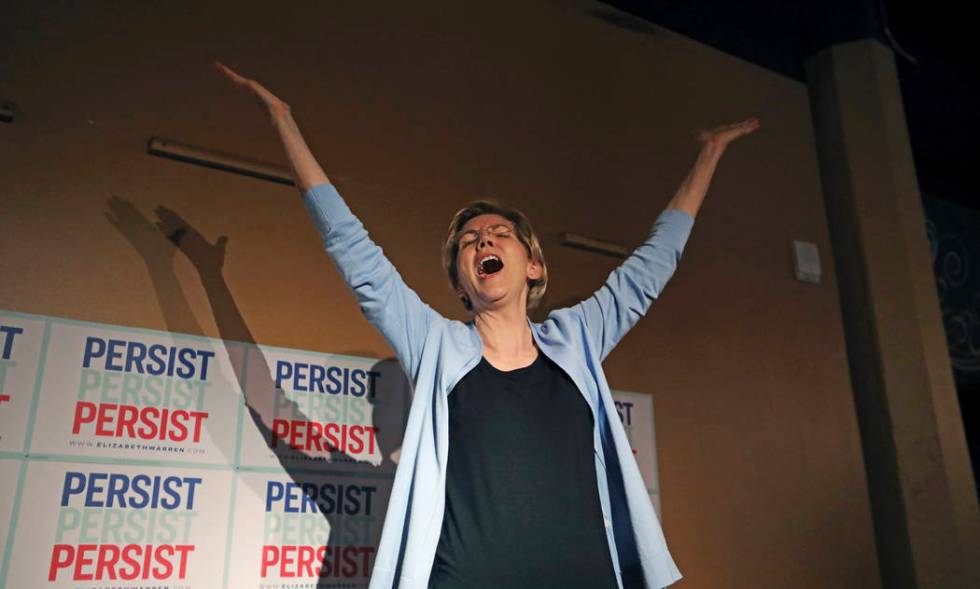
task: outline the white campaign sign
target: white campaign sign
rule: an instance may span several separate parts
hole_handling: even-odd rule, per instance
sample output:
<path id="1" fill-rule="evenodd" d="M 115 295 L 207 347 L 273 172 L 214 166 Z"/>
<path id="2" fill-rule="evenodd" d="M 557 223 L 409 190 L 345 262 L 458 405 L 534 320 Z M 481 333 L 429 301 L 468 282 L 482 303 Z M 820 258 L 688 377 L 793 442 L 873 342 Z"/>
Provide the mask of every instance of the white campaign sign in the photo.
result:
<path id="1" fill-rule="evenodd" d="M 223 563 L 212 555 L 214 548 L 224 545 L 228 519 L 227 499 L 231 486 L 232 473 L 182 468 L 160 468 L 122 465 L 102 465 L 39 461 L 29 465 L 23 492 L 31 501 L 21 502 L 16 540 L 13 544 L 7 582 L 9 587 L 38 587 L 181 586 L 189 588 L 209 588 L 221 576 Z"/>
<path id="2" fill-rule="evenodd" d="M 276 401 L 269 415 L 249 414 L 248 418 L 260 421 L 243 432 L 241 464 L 248 466 L 318 466 L 328 470 L 355 471 L 394 474 L 395 464 L 389 456 L 400 444 L 411 394 L 407 379 L 396 361 L 380 361 L 318 353 L 251 346 L 247 349 L 246 392 L 250 399 L 275 393 Z"/>
<path id="3" fill-rule="evenodd" d="M 110 458 L 175 460 L 184 463 L 230 464 L 234 456 L 234 440 L 241 397 L 234 364 L 239 364 L 240 346 L 225 346 L 222 341 L 160 333 L 131 331 L 72 324 L 54 324 L 51 329 L 39 397 L 38 410 L 31 446 L 31 453 L 95 456 Z"/>
<path id="4" fill-rule="evenodd" d="M 7 546 L 7 537 L 11 522 L 13 506 L 13 498 L 15 495 L 20 476 L 20 471 L 23 461 L 19 459 L 0 459 L 0 546 Z"/>
<path id="5" fill-rule="evenodd" d="M 271 589 L 294 587 L 301 581 L 311 582 L 319 588 L 335 587 L 352 588 L 367 587 L 381 533 L 391 487 L 391 479 L 292 471 L 290 475 L 244 472 L 239 474 L 235 508 L 236 517 L 231 548 L 231 561 L 238 564 L 230 573 L 230 586 L 238 588 Z"/>
<path id="6" fill-rule="evenodd" d="M 661 505 L 659 487 L 659 480 L 656 451 L 653 406 L 653 400 L 651 395 L 619 391 L 612 391 L 613 396 L 620 418 L 623 423 L 642 476 L 645 482 L 658 516 L 661 516 Z"/>
<path id="7" fill-rule="evenodd" d="M 23 451 L 37 375 L 45 324 L 44 322 L 21 317 L 0 315 L 0 450 L 19 453 Z"/>

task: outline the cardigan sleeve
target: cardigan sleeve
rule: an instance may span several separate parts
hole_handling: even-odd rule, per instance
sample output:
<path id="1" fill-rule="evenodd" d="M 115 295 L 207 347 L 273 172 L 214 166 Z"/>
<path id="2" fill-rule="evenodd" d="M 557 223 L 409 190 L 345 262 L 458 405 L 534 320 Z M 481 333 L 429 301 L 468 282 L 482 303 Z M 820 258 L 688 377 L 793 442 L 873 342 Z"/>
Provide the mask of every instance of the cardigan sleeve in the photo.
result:
<path id="1" fill-rule="evenodd" d="M 353 214 L 332 184 L 320 184 L 304 193 L 304 202 L 323 240 L 324 247 L 357 299 L 365 318 L 378 329 L 394 350 L 409 376 L 414 379 L 419 365 L 423 346 L 431 324 L 442 317 L 423 301 L 404 281 L 378 245 L 372 241 L 360 220 Z"/>
<path id="2" fill-rule="evenodd" d="M 675 270 L 695 221 L 689 213 L 675 209 L 665 209 L 659 216 L 652 228 L 648 239 L 633 252 L 626 261 L 611 273 L 602 287 L 591 296 L 570 309 L 580 317 L 593 344 L 600 353 L 600 358 L 604 360 L 621 339 L 647 311 L 654 300 L 658 298 Z"/>

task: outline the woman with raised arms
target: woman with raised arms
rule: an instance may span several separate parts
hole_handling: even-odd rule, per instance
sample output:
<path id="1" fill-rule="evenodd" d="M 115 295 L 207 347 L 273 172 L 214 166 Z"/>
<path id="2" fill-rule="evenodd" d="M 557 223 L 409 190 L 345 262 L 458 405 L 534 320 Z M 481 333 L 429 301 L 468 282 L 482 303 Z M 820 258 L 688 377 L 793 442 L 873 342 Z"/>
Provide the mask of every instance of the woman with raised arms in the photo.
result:
<path id="1" fill-rule="evenodd" d="M 386 337 L 413 383 L 414 395 L 371 582 L 372 589 L 574 588 L 663 587 L 679 579 L 601 368 L 601 362 L 657 298 L 676 267 L 719 160 L 730 142 L 759 128 L 756 118 L 701 133 L 702 148 L 690 173 L 653 225 L 649 236 L 591 297 L 572 307 L 553 311 L 542 324 L 530 322 L 526 312 L 542 298 L 547 284 L 547 268 L 538 239 L 526 217 L 516 210 L 487 201 L 473 202 L 452 218 L 442 258 L 451 286 L 473 318 L 467 323 L 446 319 L 420 300 L 371 240 L 309 150 L 286 104 L 258 83 L 217 64 L 221 73 L 254 96 L 270 117 L 284 147 L 298 188 L 328 252 L 357 298 L 364 316 Z"/>

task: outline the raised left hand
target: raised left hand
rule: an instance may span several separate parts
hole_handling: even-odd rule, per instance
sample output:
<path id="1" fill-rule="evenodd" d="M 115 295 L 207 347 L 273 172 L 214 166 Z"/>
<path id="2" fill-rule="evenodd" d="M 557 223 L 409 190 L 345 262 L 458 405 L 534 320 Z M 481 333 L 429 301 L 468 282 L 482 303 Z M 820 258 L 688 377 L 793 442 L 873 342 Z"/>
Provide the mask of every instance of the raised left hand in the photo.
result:
<path id="1" fill-rule="evenodd" d="M 724 147 L 736 139 L 749 134 L 757 130 L 760 126 L 759 118 L 753 117 L 737 123 L 720 126 L 710 130 L 701 131 L 697 138 L 703 143 L 720 147 Z"/>

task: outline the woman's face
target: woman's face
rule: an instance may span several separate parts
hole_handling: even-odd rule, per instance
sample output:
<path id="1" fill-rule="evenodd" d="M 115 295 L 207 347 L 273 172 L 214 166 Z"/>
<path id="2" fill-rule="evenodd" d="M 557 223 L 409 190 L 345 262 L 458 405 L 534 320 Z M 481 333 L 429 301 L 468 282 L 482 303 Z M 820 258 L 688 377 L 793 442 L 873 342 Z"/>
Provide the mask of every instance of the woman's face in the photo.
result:
<path id="1" fill-rule="evenodd" d="M 470 219 L 463 227 L 458 238 L 459 246 L 456 262 L 459 285 L 457 295 L 468 298 L 475 314 L 485 310 L 505 308 L 509 305 L 526 305 L 529 281 L 541 277 L 541 265 L 531 260 L 528 251 L 518 238 L 511 221 L 498 214 L 485 214 Z"/>

